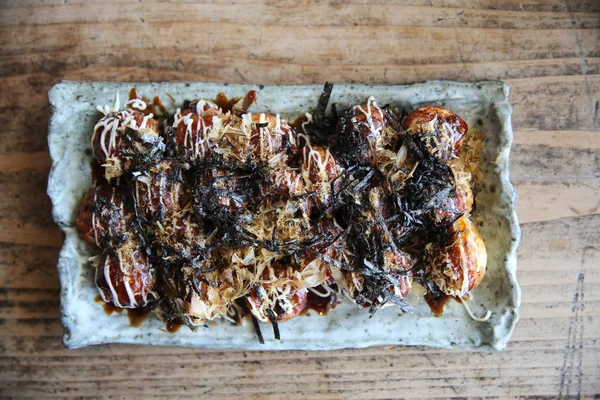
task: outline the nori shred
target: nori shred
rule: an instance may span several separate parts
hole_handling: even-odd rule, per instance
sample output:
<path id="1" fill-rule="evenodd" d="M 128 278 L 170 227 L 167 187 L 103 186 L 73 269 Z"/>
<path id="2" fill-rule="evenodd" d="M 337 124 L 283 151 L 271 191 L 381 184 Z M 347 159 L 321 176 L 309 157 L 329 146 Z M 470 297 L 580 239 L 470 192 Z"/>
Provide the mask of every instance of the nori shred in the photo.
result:
<path id="1" fill-rule="evenodd" d="M 250 314 L 253 325 L 260 344 L 264 344 L 265 343 L 264 340 L 261 330 L 259 322 L 256 317 L 252 314 Z"/>
<path id="2" fill-rule="evenodd" d="M 322 125 L 327 123 L 326 116 L 326 111 L 334 85 L 332 83 L 326 82 L 324 85 L 323 90 L 320 96 L 316 107 L 313 113 L 313 119 L 318 126 L 322 126 Z"/>
<path id="3" fill-rule="evenodd" d="M 275 316 L 275 312 L 271 309 L 267 309 L 266 312 L 267 316 L 273 327 L 274 336 L 276 340 L 280 340 L 280 333 L 276 315 Z"/>
<path id="4" fill-rule="evenodd" d="M 406 186 L 397 196 L 397 200 L 403 212 L 403 225 L 414 225 L 423 232 L 430 236 L 440 232 L 444 232 L 448 229 L 436 229 L 448 227 L 462 216 L 462 212 L 453 206 L 457 197 L 455 176 L 449 166 L 434 158 L 424 158 L 420 162 L 411 178 L 406 182 Z M 447 218 L 437 218 L 438 213 L 447 213 Z"/>
<path id="5" fill-rule="evenodd" d="M 329 104 L 330 97 L 333 90 L 334 84 L 326 82 L 315 108 L 312 112 L 312 122 L 305 127 L 307 134 L 311 140 L 311 143 L 323 146 L 329 146 L 331 138 L 332 138 L 335 132 L 335 127 L 337 123 L 337 114 L 335 104 L 332 104 L 331 109 L 332 110 L 331 114 L 327 114 L 327 108 Z"/>

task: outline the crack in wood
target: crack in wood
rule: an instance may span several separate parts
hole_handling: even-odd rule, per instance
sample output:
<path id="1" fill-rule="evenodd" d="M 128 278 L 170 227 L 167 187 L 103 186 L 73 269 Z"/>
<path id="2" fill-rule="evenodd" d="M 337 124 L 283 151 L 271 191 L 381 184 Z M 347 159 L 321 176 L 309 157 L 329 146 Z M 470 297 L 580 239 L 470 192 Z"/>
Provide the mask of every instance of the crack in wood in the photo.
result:
<path id="1" fill-rule="evenodd" d="M 571 398 L 570 393 L 573 380 L 573 374 L 575 373 L 576 383 L 576 398 L 581 400 L 581 390 L 583 374 L 582 365 L 583 341 L 584 324 L 583 311 L 585 307 L 584 300 L 584 272 L 578 273 L 576 290 L 573 296 L 572 316 L 569 322 L 568 339 L 561 370 L 558 397 L 559 400 Z M 582 257 L 582 267 L 585 261 L 587 246 Z M 574 372 L 574 366 L 577 371 Z"/>

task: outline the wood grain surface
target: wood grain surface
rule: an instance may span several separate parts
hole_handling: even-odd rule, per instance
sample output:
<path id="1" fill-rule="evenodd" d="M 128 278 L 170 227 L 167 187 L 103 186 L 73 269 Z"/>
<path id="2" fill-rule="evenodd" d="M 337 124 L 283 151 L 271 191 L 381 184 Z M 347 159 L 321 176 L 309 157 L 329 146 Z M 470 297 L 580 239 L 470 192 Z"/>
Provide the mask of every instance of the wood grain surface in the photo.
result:
<path id="1" fill-rule="evenodd" d="M 593 0 L 493 0 L 257 1 L 251 0 L 166 2 L 140 1 L 0 0 L 0 398 L 313 398 L 600 398 L 600 2 Z M 515 138 L 511 159 L 511 178 L 519 193 L 518 212 L 524 235 L 519 249 L 518 279 L 523 291 L 521 319 L 505 352 L 483 353 L 400 346 L 325 352 L 255 352 L 198 350 L 117 345 L 106 345 L 67 351 L 61 344 L 62 327 L 59 322 L 59 285 L 55 268 L 62 235 L 52 221 L 50 202 L 45 193 L 50 163 L 46 141 L 49 112 L 46 91 L 61 79 L 135 81 L 187 80 L 279 84 L 338 82 L 407 83 L 432 79 L 474 80 L 499 78 L 510 84 Z"/>

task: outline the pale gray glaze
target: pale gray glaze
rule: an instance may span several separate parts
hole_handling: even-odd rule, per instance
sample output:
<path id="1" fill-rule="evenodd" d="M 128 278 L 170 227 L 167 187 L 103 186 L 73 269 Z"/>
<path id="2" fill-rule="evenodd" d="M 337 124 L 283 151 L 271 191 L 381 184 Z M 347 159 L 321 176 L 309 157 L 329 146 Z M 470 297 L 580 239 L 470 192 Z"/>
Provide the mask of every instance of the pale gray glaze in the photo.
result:
<path id="1" fill-rule="evenodd" d="M 94 299 L 98 294 L 93 282 L 93 269 L 86 260 L 97 252 L 81 240 L 74 229 L 74 220 L 78 203 L 91 184 L 90 161 L 92 157 L 90 141 L 93 126 L 101 116 L 96 110 L 96 105 L 112 104 L 118 90 L 123 104 L 131 87 L 148 96 L 159 95 L 171 113 L 174 108 L 166 93 L 180 101 L 201 97 L 211 99 L 220 91 L 237 98 L 252 89 L 259 91 L 259 101 L 250 111 L 278 112 L 291 120 L 315 106 L 322 87 L 318 85 L 296 86 L 265 86 L 212 83 L 107 83 L 61 82 L 48 91 L 52 112 L 48 142 L 53 163 L 48 185 L 48 193 L 52 201 L 54 219 L 66 235 L 58 263 L 58 270 L 61 283 L 61 305 L 65 347 L 73 348 L 104 343 L 127 343 L 215 348 L 320 350 L 393 344 L 434 346 L 448 348 L 503 350 L 517 322 L 521 293 L 516 278 L 516 249 L 521 235 L 515 210 L 516 193 L 509 181 L 509 155 L 512 138 L 511 118 L 512 108 L 508 102 L 508 86 L 501 82 L 464 83 L 447 81 L 433 81 L 411 85 L 381 85 L 341 84 L 334 87 L 330 102 L 345 105 L 364 103 L 371 94 L 381 106 L 388 104 L 412 109 L 425 104 L 445 105 L 463 117 L 472 128 L 478 127 L 485 133 L 482 166 L 484 179 L 476 199 L 476 218 L 488 252 L 488 271 L 481 285 L 473 291 L 472 309 L 478 316 L 491 309 L 493 315 L 487 322 L 478 322 L 471 319 L 459 303 L 452 301 L 441 318 L 435 317 L 419 295 L 409 300 L 417 307 L 415 313 L 402 315 L 393 307 L 383 309 L 370 319 L 368 312 L 350 303 L 344 303 L 324 317 L 313 314 L 293 319 L 280 325 L 282 340 L 273 340 L 270 325 L 261 325 L 266 344 L 259 344 L 251 323 L 235 326 L 225 322 L 193 332 L 184 327 L 174 334 L 166 332 L 164 324 L 152 316 L 138 328 L 130 327 L 126 313 L 108 316 Z"/>

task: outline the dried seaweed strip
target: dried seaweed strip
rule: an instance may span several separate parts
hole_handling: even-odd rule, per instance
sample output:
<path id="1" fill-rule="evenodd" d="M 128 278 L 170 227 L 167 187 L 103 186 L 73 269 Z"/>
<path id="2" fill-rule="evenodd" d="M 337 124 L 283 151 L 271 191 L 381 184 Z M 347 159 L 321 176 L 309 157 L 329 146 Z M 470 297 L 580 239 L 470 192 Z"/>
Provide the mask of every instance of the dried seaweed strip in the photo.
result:
<path id="1" fill-rule="evenodd" d="M 276 340 L 280 340 L 280 333 L 277 319 L 276 315 L 273 310 L 269 308 L 269 309 L 266 310 L 266 313 L 273 327 L 274 336 Z"/>
<path id="2" fill-rule="evenodd" d="M 257 336 L 260 344 L 265 344 L 265 342 L 261 331 L 260 324 L 256 317 L 252 314 L 251 315 L 251 319 Z"/>

